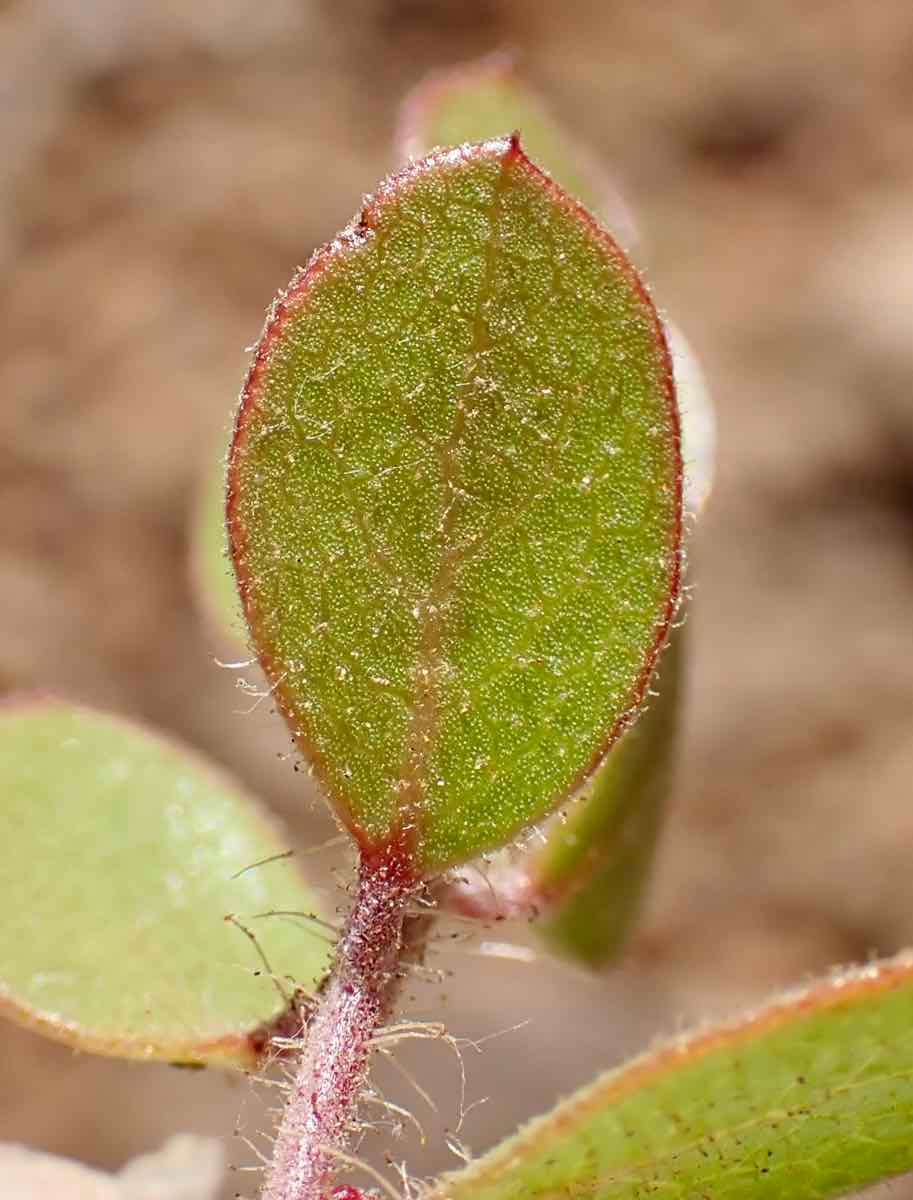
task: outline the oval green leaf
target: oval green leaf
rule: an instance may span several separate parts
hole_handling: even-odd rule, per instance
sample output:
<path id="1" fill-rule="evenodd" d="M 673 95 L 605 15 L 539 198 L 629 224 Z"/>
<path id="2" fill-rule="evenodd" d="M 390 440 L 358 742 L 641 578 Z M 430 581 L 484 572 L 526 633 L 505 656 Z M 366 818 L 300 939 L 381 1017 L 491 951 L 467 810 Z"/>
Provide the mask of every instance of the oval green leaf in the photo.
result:
<path id="1" fill-rule="evenodd" d="M 607 1074 L 461 1172 L 441 1178 L 428 1200 L 551 1200 L 571 1196 L 581 1200 L 685 1200 L 694 1196 L 731 1200 L 826 1200 L 913 1167 L 913 956 L 906 956 L 841 975 L 785 998 L 732 1025 L 711 1029 L 667 1044 Z"/>
<path id="2" fill-rule="evenodd" d="M 317 254 L 273 307 L 243 393 L 229 465 L 229 537 L 251 634 L 282 711 L 345 822 L 367 852 L 402 843 L 416 872 L 430 873 L 503 843 L 581 785 L 638 708 L 677 601 L 680 569 L 681 471 L 678 422 L 668 352 L 659 319 L 637 276 L 608 233 L 528 160 L 514 138 L 436 153 L 386 182 L 348 230 Z"/>
<path id="3" fill-rule="evenodd" d="M 244 869 L 285 851 L 285 845 L 255 805 L 231 780 L 181 747 L 119 719 L 53 700 L 7 703 L 0 712 L 0 889 L 8 915 L 0 927 L 0 1012 L 59 1041 L 104 1055 L 195 1063 L 228 1062 L 251 1064 L 264 1048 L 268 1030 L 287 1010 L 250 940 L 225 918 L 231 913 L 244 921 L 270 910 L 313 912 L 313 899 L 287 860 Z M 328 947 L 320 935 L 300 925 L 276 919 L 255 922 L 256 938 L 277 975 L 310 990 L 328 968 Z"/>

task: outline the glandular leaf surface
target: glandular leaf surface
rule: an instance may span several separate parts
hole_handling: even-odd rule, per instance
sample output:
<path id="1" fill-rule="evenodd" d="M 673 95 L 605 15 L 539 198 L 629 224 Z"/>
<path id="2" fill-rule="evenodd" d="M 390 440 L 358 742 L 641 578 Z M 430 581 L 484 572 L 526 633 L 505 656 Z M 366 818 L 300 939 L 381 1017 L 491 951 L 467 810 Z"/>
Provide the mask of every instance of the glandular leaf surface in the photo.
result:
<path id="1" fill-rule="evenodd" d="M 779 1001 L 733 1025 L 708 1030 L 663 1046 L 600 1078 L 463 1171 L 443 1178 L 428 1195 L 430 1200 L 549 1200 L 572 1196 L 582 1200 L 686 1200 L 709 1197 L 731 1200 L 825 1200 L 913 1167 L 913 960 L 907 956 L 836 977 Z"/>
<path id="2" fill-rule="evenodd" d="M 255 1061 L 264 1044 L 267 1023 L 282 1017 L 285 1007 L 250 940 L 225 918 L 232 913 L 246 922 L 270 910 L 313 912 L 314 900 L 288 861 L 262 862 L 288 847 L 236 784 L 186 750 L 119 719 L 54 700 L 33 700 L 5 704 L 0 713 L 0 888 L 7 914 L 0 926 L 0 1013 L 79 1048 L 116 1056 L 198 1063 Z M 310 991 L 327 970 L 328 946 L 315 930 L 272 917 L 252 922 L 259 944 L 277 975 Z"/>
<path id="3" fill-rule="evenodd" d="M 277 701 L 342 817 L 366 850 L 401 843 L 417 872 L 431 872 L 503 843 L 572 791 L 597 763 L 640 702 L 677 601 L 680 561 L 681 470 L 678 421 L 665 336 L 645 290 L 611 237 L 529 160 L 513 137 L 436 153 L 386 182 L 351 227 L 313 258 L 272 310 L 242 397 L 229 464 L 229 536 L 248 622 Z"/>

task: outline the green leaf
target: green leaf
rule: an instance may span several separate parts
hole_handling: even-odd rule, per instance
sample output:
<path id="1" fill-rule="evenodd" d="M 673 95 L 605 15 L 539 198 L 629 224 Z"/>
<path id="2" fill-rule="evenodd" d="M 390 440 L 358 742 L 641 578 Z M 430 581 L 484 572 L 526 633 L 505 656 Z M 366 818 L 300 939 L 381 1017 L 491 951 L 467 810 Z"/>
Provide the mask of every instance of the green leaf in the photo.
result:
<path id="1" fill-rule="evenodd" d="M 597 1080 L 463 1171 L 441 1178 L 428 1200 L 531 1200 L 572 1196 L 580 1200 L 688 1200 L 702 1196 L 731 1200 L 824 1200 L 913 1167 L 913 956 L 908 955 L 833 978 L 778 1001 L 733 1025 L 710 1029 L 664 1045 Z"/>
<path id="2" fill-rule="evenodd" d="M 533 923 L 552 949 L 590 967 L 602 967 L 620 954 L 635 924 L 651 866 L 666 802 L 671 790 L 678 744 L 683 668 L 687 660 L 685 628 L 674 629 L 650 686 L 652 697 L 644 713 L 611 750 L 586 791 L 563 822 L 554 822 L 541 849 L 531 849 L 526 859 L 524 893 L 533 899 L 540 916 Z M 686 511 L 696 519 L 712 489 L 716 424 L 712 404 L 700 368 L 685 338 L 674 326 L 667 326 L 682 421 L 683 456 L 686 465 L 684 498 Z"/>
<path id="3" fill-rule="evenodd" d="M 564 823 L 557 824 L 529 866 L 530 890 L 544 908 L 544 915 L 534 923 L 553 950 L 596 968 L 612 960 L 622 948 L 635 922 L 659 831 L 677 751 L 683 630 L 674 631 L 651 686 L 658 694 L 639 719 L 610 752 L 586 793 Z"/>
<path id="4" fill-rule="evenodd" d="M 342 818 L 367 852 L 401 843 L 416 871 L 429 873 L 503 843 L 580 786 L 639 706 L 677 601 L 680 560 L 681 472 L 678 423 L 665 336 L 644 288 L 612 239 L 527 158 L 514 138 L 434 154 L 386 182 L 345 233 L 316 254 L 272 310 L 242 397 L 229 465 L 229 536 L 248 622 L 276 699 Z"/>
<path id="5" fill-rule="evenodd" d="M 423 157 L 434 149 L 498 137 L 511 130 L 518 131 L 528 154 L 555 177 L 562 187 L 598 216 L 627 248 L 637 240 L 633 220 L 619 192 L 592 156 L 555 120 L 536 94 L 516 76 L 510 54 L 496 53 L 474 62 L 434 73 L 414 89 L 403 104 L 396 144 L 402 159 Z"/>
<path id="6" fill-rule="evenodd" d="M 246 921 L 270 909 L 313 912 L 313 899 L 286 860 L 243 869 L 284 851 L 284 841 L 237 785 L 187 750 L 118 719 L 51 699 L 7 703 L 0 712 L 0 890 L 8 916 L 0 926 L 0 1012 L 55 1039 L 101 1054 L 188 1062 L 253 1061 L 264 1044 L 264 1024 L 280 1018 L 285 1008 L 248 938 L 224 918 L 231 913 Z M 325 974 L 329 954 L 324 940 L 311 929 L 276 918 L 254 922 L 256 935 L 275 972 L 308 989 Z"/>
<path id="7" fill-rule="evenodd" d="M 672 775 L 678 718 L 681 646 L 667 653 L 661 677 L 653 678 L 649 709 L 612 749 L 564 821 L 553 821 L 541 850 L 533 847 L 505 875 L 542 915 L 534 923 L 554 950 L 594 968 L 610 961 L 622 948 L 634 924 L 653 854 Z M 580 146 L 556 123 L 531 90 L 516 77 L 506 56 L 497 55 L 434 75 L 414 90 L 404 106 L 399 139 L 403 153 L 423 154 L 437 143 L 474 141 L 506 128 L 519 129 L 526 144 L 562 185 L 596 210 L 607 208 L 627 228 L 632 228 L 623 203 L 600 185 L 599 173 Z M 686 504 L 698 509 L 709 490 L 712 460 L 712 412 L 700 370 L 682 334 L 667 326 L 683 426 Z"/>
<path id="8" fill-rule="evenodd" d="M 213 453 L 213 465 L 205 478 L 192 515 L 191 544 L 191 569 L 192 581 L 204 613 L 229 644 L 245 645 L 248 638 L 247 628 L 229 555 L 225 516 L 225 468 L 223 443 L 217 456 Z"/>

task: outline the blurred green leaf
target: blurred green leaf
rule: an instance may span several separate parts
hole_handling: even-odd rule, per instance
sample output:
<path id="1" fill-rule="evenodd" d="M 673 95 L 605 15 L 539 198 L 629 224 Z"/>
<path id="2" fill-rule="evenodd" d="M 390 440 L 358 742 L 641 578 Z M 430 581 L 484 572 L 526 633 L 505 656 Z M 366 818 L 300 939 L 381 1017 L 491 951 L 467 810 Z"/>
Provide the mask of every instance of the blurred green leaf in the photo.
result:
<path id="1" fill-rule="evenodd" d="M 596 968 L 612 960 L 624 946 L 637 916 L 668 794 L 676 755 L 684 630 L 675 630 L 651 687 L 659 692 L 636 723 L 613 748 L 588 789 L 564 821 L 553 825 L 543 849 L 534 853 L 529 867 L 530 889 L 544 913 L 535 926 L 554 950 Z"/>
<path id="2" fill-rule="evenodd" d="M 263 1024 L 281 1016 L 284 1006 L 249 939 L 224 918 L 232 913 L 246 920 L 271 909 L 313 912 L 314 900 L 286 860 L 243 869 L 286 850 L 280 836 L 236 784 L 187 750 L 124 721 L 55 700 L 32 699 L 7 703 L 0 712 L 0 889 L 8 914 L 0 929 L 0 1012 L 67 1044 L 104 1054 L 185 1062 L 254 1061 L 263 1042 Z M 256 937 L 276 973 L 309 990 L 325 974 L 329 947 L 315 930 L 275 918 L 255 922 Z"/>
<path id="3" fill-rule="evenodd" d="M 401 158 L 422 157 L 437 147 L 455 146 L 467 142 L 476 142 L 518 131 L 528 155 L 554 176 L 564 190 L 574 196 L 593 212 L 627 248 L 637 240 L 633 220 L 619 192 L 593 157 L 557 122 L 536 94 L 515 73 L 510 54 L 497 53 L 471 63 L 434 73 L 413 89 L 402 106 L 395 147 Z"/>
<path id="4" fill-rule="evenodd" d="M 639 280 L 611 238 L 528 160 L 516 142 L 506 138 L 438 154 L 384 183 L 354 224 L 314 258 L 276 302 L 243 393 L 229 467 L 231 542 L 248 621 L 276 699 L 344 821 L 368 851 L 402 840 L 416 870 L 431 872 L 503 843 L 578 787 L 638 707 L 678 597 L 681 479 L 677 417 L 667 350 L 657 316 Z"/>
<path id="5" fill-rule="evenodd" d="M 572 1196 L 580 1200 L 686 1200 L 709 1197 L 731 1200 L 825 1200 L 913 1167 L 913 957 L 907 956 L 838 976 L 776 1002 L 733 1025 L 712 1028 L 661 1047 L 604 1076 L 464 1170 L 441 1178 L 428 1200 L 530 1200 Z"/>
<path id="6" fill-rule="evenodd" d="M 217 455 L 213 453 L 213 465 L 204 479 L 192 516 L 191 543 L 191 572 L 193 584 L 203 610 L 215 628 L 224 635 L 227 643 L 242 646 L 247 644 L 248 632 L 229 555 L 225 516 L 225 468 L 223 443 Z"/>

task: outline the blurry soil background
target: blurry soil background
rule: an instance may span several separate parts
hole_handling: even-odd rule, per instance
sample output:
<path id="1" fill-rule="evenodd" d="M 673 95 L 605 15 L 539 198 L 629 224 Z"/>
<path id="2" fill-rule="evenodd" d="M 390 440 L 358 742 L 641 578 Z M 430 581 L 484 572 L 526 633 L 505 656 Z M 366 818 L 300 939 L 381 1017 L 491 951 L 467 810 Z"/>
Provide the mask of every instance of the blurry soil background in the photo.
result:
<path id="1" fill-rule="evenodd" d="M 773 989 L 841 963 L 913 945 L 913 335 L 913 9 L 908 0 L 767 0 L 737 5 L 710 0 L 560 4 L 485 0 L 26 0 L 0 5 L 0 244 L 3 350 L 0 366 L 0 689 L 47 688 L 156 723 L 224 761 L 282 813 L 297 844 L 314 844 L 333 830 L 292 765 L 286 732 L 264 703 L 255 710 L 214 658 L 225 650 L 200 609 L 188 568 L 192 515 L 202 479 L 220 453 L 233 403 L 268 301 L 313 248 L 337 230 L 395 161 L 390 145 L 399 97 L 428 70 L 509 45 L 557 113 L 600 152 L 639 215 L 649 282 L 699 352 L 720 414 L 718 489 L 692 546 L 691 669 L 684 757 L 642 928 L 623 966 L 594 981 L 559 966 L 447 954 L 448 982 L 414 989 L 414 1010 L 445 1018 L 454 1034 L 479 1038 L 528 1021 L 467 1057 L 467 1101 L 491 1098 L 468 1115 L 459 1136 L 477 1151 L 658 1032 L 754 1002 Z M 267 1124 L 246 1080 L 83 1058 L 11 1028 L 0 1028 L 0 1136 L 112 1166 L 181 1129 L 222 1134 Z M 422 1046 L 408 1060 L 441 1107 L 424 1151 L 410 1141 L 395 1150 L 423 1174 L 454 1164 L 441 1133 L 457 1121 L 459 1074 L 442 1046 Z M 311 862 L 330 912 L 343 904 L 347 864 L 338 848 Z M 225 1190 L 254 1194 L 256 1180 L 240 1175 Z M 251 1160 L 238 1138 L 228 1152 L 237 1165 Z M 494 935 L 531 942 L 525 929 Z"/>

